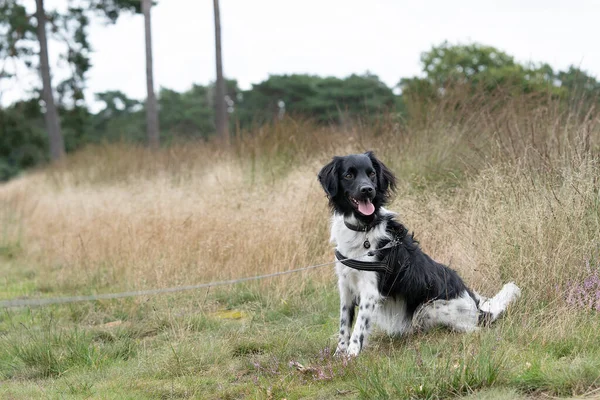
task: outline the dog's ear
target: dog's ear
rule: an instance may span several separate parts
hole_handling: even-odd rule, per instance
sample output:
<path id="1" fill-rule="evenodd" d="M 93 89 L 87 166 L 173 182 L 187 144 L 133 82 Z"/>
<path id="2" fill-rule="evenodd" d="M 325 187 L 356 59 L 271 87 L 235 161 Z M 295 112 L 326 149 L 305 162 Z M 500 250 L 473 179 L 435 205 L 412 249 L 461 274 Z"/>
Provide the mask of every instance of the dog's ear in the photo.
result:
<path id="1" fill-rule="evenodd" d="M 341 157 L 334 157 L 331 162 L 324 166 L 321 170 L 318 175 L 318 179 L 329 198 L 332 198 L 336 196 L 338 189 L 338 175 L 339 165 L 341 161 Z"/>
<path id="2" fill-rule="evenodd" d="M 378 184 L 378 189 L 384 192 L 395 191 L 396 187 L 396 179 L 393 173 L 386 167 L 384 163 L 377 159 L 372 150 L 365 153 L 370 159 L 375 169 L 377 174 Z"/>

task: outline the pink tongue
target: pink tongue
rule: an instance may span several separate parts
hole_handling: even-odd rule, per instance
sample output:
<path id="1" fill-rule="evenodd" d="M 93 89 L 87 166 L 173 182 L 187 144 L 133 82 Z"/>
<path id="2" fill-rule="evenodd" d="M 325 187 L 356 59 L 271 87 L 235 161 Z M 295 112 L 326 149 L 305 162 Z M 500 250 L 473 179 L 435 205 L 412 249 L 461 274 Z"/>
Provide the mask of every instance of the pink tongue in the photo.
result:
<path id="1" fill-rule="evenodd" d="M 373 214 L 375 210 L 374 205 L 369 201 L 371 200 L 367 200 L 363 202 L 359 201 L 358 204 L 358 209 L 360 213 L 367 216 Z"/>

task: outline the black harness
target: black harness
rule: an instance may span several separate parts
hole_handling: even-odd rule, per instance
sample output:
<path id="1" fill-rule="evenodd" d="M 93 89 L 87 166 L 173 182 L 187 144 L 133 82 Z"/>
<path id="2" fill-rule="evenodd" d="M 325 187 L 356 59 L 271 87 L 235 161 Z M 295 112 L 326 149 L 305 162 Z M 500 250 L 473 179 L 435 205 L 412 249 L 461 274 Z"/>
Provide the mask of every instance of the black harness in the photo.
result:
<path id="1" fill-rule="evenodd" d="M 352 259 L 349 259 L 344 256 L 337 250 L 335 250 L 335 255 L 338 261 L 339 261 L 346 266 L 357 270 L 366 271 L 379 272 L 390 273 L 394 270 L 388 266 L 387 260 L 377 261 L 360 261 Z M 368 255 L 372 255 L 372 252 L 369 252 Z"/>
<path id="2" fill-rule="evenodd" d="M 381 272 L 387 275 L 392 273 L 394 270 L 393 257 L 389 257 L 391 251 L 386 251 L 398 246 L 401 244 L 404 238 L 405 232 L 396 232 L 392 240 L 381 248 L 370 251 L 365 255 L 373 256 L 379 253 L 385 252 L 380 261 L 360 261 L 348 258 L 335 249 L 335 255 L 338 261 L 350 268 L 362 271 Z M 374 219 L 374 221 L 367 225 L 361 226 L 354 225 L 349 223 L 344 220 L 346 227 L 354 231 L 361 232 L 367 232 L 375 227 L 382 222 L 392 220 L 391 215 Z M 364 247 L 368 249 L 371 246 L 367 239 L 364 244 Z"/>

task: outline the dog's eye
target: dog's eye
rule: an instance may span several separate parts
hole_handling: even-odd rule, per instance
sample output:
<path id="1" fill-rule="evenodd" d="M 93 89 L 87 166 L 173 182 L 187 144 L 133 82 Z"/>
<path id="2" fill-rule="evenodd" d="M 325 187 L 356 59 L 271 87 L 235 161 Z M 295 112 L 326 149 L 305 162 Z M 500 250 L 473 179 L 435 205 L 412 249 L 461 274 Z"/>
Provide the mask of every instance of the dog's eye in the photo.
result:
<path id="1" fill-rule="evenodd" d="M 349 173 L 348 173 L 344 175 L 344 178 L 347 179 L 351 179 L 353 178 L 353 174 Z"/>
<path id="2" fill-rule="evenodd" d="M 376 176 L 376 172 L 374 171 L 373 171 L 369 173 L 369 177 L 374 178 Z"/>

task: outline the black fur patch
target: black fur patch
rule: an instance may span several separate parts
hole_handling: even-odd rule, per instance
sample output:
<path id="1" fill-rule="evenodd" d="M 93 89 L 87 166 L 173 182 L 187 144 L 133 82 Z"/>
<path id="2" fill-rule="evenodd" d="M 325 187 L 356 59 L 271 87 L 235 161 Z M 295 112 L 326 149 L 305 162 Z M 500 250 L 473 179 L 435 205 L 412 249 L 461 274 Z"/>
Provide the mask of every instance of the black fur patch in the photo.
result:
<path id="1" fill-rule="evenodd" d="M 435 261 L 421 250 L 418 243 L 414 238 L 413 234 L 405 234 L 406 228 L 397 221 L 392 220 L 387 223 L 387 230 L 392 237 L 405 235 L 399 246 L 390 249 L 384 256 L 391 258 L 387 261 L 395 268 L 391 274 L 379 273 L 379 289 L 382 295 L 393 297 L 402 296 L 407 304 L 407 311 L 413 313 L 419 305 L 428 301 L 441 299 L 448 300 L 457 298 L 465 291 L 470 292 L 456 271 L 442 264 Z"/>
<path id="2" fill-rule="evenodd" d="M 354 322 L 355 314 L 355 307 L 353 304 L 348 311 L 349 320 L 348 321 L 348 326 L 352 326 Z"/>

